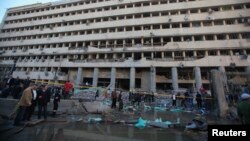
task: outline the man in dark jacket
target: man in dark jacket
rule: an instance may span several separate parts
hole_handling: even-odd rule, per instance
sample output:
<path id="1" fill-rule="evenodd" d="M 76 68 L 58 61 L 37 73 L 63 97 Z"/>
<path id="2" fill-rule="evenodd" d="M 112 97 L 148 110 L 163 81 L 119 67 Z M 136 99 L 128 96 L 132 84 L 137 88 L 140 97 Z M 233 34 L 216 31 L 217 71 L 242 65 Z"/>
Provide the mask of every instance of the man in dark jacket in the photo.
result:
<path id="1" fill-rule="evenodd" d="M 113 90 L 111 95 L 112 101 L 111 108 L 116 108 L 117 94 L 115 89 L 114 92 Z"/>
<path id="2" fill-rule="evenodd" d="M 23 81 L 24 87 L 24 89 L 28 87 L 31 82 L 29 77 L 26 77 L 28 78 Z"/>
<path id="3" fill-rule="evenodd" d="M 56 112 L 58 108 L 58 104 L 60 101 L 61 96 L 60 95 L 60 88 L 55 88 L 55 93 L 53 103 L 53 112 L 52 116 L 55 117 L 56 116 Z"/>
<path id="4" fill-rule="evenodd" d="M 242 124 L 248 124 L 249 126 L 250 122 L 250 109 L 249 111 L 250 107 L 250 95 L 246 93 L 243 93 L 241 96 L 241 100 L 243 101 L 239 102 L 239 103 L 237 107 L 237 112 L 239 117 Z"/>
<path id="5" fill-rule="evenodd" d="M 19 77 L 18 77 L 14 80 L 13 87 L 11 93 L 14 99 L 19 99 L 22 91 L 23 90 L 21 85 L 21 81 Z"/>
<path id="6" fill-rule="evenodd" d="M 196 95 L 196 100 L 198 109 L 202 108 L 202 100 L 201 95 L 198 91 Z"/>
<path id="7" fill-rule="evenodd" d="M 48 89 L 47 85 L 42 85 L 40 90 L 37 93 L 38 110 L 38 119 L 42 118 L 41 117 L 42 110 L 43 110 L 43 114 L 45 121 L 47 118 L 47 104 L 50 100 L 50 91 Z"/>

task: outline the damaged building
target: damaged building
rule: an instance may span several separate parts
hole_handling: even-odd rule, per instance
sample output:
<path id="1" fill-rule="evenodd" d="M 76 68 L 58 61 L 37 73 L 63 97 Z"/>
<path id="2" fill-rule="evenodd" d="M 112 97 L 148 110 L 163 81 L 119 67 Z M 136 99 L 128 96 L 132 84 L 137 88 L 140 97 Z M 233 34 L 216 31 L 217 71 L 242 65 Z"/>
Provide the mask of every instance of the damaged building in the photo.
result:
<path id="1" fill-rule="evenodd" d="M 28 78 L 45 82 L 64 82 L 69 79 L 77 85 L 87 83 L 93 86 L 101 86 L 129 90 L 138 89 L 155 92 L 159 90 L 186 88 L 194 87 L 198 89 L 202 87 L 209 89 L 210 85 L 210 70 L 218 69 L 226 76 L 224 80 L 239 81 L 245 83 L 250 82 L 250 41 L 250 0 L 245 0 L 64 0 L 50 3 L 40 3 L 11 8 L 7 9 L 1 25 L 0 42 L 0 68 L 2 80 L 13 69 L 13 77 Z"/>

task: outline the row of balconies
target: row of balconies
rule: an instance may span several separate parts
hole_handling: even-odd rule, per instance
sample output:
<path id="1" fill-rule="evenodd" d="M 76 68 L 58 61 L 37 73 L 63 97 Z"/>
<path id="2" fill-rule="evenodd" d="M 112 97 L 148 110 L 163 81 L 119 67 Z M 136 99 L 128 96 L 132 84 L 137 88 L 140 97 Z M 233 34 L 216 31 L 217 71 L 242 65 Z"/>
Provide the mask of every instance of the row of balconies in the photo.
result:
<path id="1" fill-rule="evenodd" d="M 53 60 L 47 60 L 44 62 L 29 61 L 27 62 L 23 61 L 21 62 L 17 62 L 16 65 L 18 67 L 49 67 L 47 66 L 54 67 L 59 67 L 57 66 L 64 67 L 108 67 L 112 66 L 117 67 L 129 67 L 133 65 L 137 67 L 148 67 L 152 65 L 152 64 L 157 67 L 167 66 L 170 67 L 174 67 L 172 66 L 179 67 L 189 67 L 200 66 L 204 67 L 219 66 L 232 66 L 232 63 L 234 67 L 242 66 L 240 67 L 249 66 L 249 64 L 246 59 L 241 59 L 237 56 L 207 56 L 201 59 L 191 61 L 187 61 L 181 60 L 175 61 L 167 60 L 169 61 L 148 60 L 145 58 L 139 59 L 141 60 L 136 60 L 128 59 L 122 62 L 111 62 L 107 61 L 103 62 L 90 62 L 80 61 L 71 62 L 67 59 L 57 62 Z"/>
<path id="2" fill-rule="evenodd" d="M 166 51 L 171 53 L 171 51 L 180 51 L 199 50 L 214 50 L 212 49 L 219 50 L 223 50 L 242 49 L 246 49 L 250 46 L 249 45 L 247 40 L 230 40 L 226 41 L 209 41 L 191 42 L 171 43 L 170 43 L 163 47 L 134 47 L 126 48 L 126 51 L 122 48 L 113 48 L 112 50 L 108 48 L 99 49 L 97 48 L 89 47 L 88 50 L 80 50 L 78 49 L 70 50 L 69 51 L 67 47 L 60 48 L 56 48 L 36 49 L 29 49 L 25 48 L 16 50 L 1 50 L 0 52 L 1 56 L 35 56 L 39 55 L 43 56 L 47 55 L 51 55 L 55 56 L 56 55 L 84 54 L 88 54 L 109 53 L 123 53 L 144 52 L 162 52 L 162 51 L 166 52 Z"/>
<path id="3" fill-rule="evenodd" d="M 113 20 L 102 22 L 98 22 L 92 23 L 94 19 L 95 20 L 106 17 L 104 16 L 96 17 L 90 16 L 90 20 L 86 18 L 82 18 L 86 16 L 72 16 L 64 18 L 62 17 L 55 18 L 48 20 L 30 22 L 26 23 L 6 24 L 4 25 L 3 29 L 13 28 L 34 27 L 38 25 L 54 25 L 58 23 L 64 23 L 76 21 L 81 21 L 86 20 L 85 24 L 83 25 L 68 25 L 69 29 L 65 29 L 64 27 L 54 27 L 49 26 L 49 29 L 42 29 L 44 30 L 38 29 L 34 30 L 34 34 L 38 32 L 51 32 L 69 30 L 79 30 L 79 28 L 86 30 L 91 29 L 101 28 L 118 27 L 122 26 L 143 25 L 163 23 L 177 23 L 181 22 L 200 21 L 209 20 L 224 19 L 241 18 L 245 17 L 249 17 L 248 12 L 249 14 L 249 9 L 242 9 L 244 10 L 226 11 L 222 11 L 224 12 L 219 11 L 212 14 L 206 13 L 187 14 L 181 15 L 170 15 L 155 17 L 142 18 L 142 17 L 134 19 Z M 111 14 L 113 18 L 118 19 L 114 16 L 116 15 Z M 109 14 L 107 16 L 111 18 Z M 24 31 L 22 31 L 18 33 L 22 33 Z M 125 15 L 123 16 L 127 15 L 129 14 L 123 14 Z M 144 11 L 147 12 L 149 11 Z M 137 13 L 132 13 L 135 14 Z M 126 22 L 123 21 L 125 20 Z M 27 31 L 30 32 L 32 31 Z"/>
<path id="4" fill-rule="evenodd" d="M 34 9 L 33 9 L 34 12 L 30 12 L 26 14 L 22 15 L 9 16 L 5 19 L 8 20 L 12 20 L 24 18 L 29 18 L 34 16 L 38 16 L 49 15 L 57 13 L 61 13 L 75 11 L 85 9 L 90 9 L 104 7 L 111 6 L 119 4 L 131 4 L 131 2 L 127 1 L 119 0 L 119 3 L 114 3 L 114 1 L 111 1 L 109 0 L 103 3 L 90 3 L 86 5 L 80 4 L 81 5 L 76 5 L 72 2 L 65 2 L 69 4 L 65 4 L 64 5 L 65 1 L 59 1 L 60 5 L 56 4 L 59 2 L 54 2 L 48 5 L 46 5 L 46 3 L 44 8 L 42 5 L 38 8 L 36 10 Z M 133 0 L 133 2 L 142 2 L 146 0 L 144 0 Z M 23 9 L 24 11 L 28 11 L 30 10 L 28 10 Z M 39 12 L 35 12 L 38 9 L 39 9 Z M 61 8 L 58 8 L 59 5 L 60 6 L 61 4 Z M 65 6 L 67 5 L 73 5 L 71 6 Z M 80 2 L 78 3 L 82 3 L 85 1 Z M 57 7 L 53 9 L 52 8 L 53 7 Z M 16 8 L 12 9 L 15 10 L 15 9 Z M 49 10 L 50 8 L 52 9 L 50 10 Z M 123 1 L 122 3 L 120 2 Z M 10 12 L 12 13 L 11 10 Z M 102 0 L 104 1 L 106 0 Z"/>
<path id="5" fill-rule="evenodd" d="M 73 42 L 77 42 L 105 40 L 114 40 L 125 39 L 141 37 L 148 38 L 152 38 L 149 31 L 134 31 L 132 32 L 119 32 L 100 34 L 79 35 L 69 36 L 63 38 L 63 41 L 61 38 L 57 37 L 52 38 L 48 40 L 50 38 L 38 39 L 21 40 L 17 41 L 6 41 L 1 43 L 2 48 L 4 46 L 34 45 L 45 44 L 45 43 L 49 44 L 62 43 L 69 42 L 67 43 Z M 175 29 L 177 28 L 172 29 L 168 29 L 154 30 L 150 32 L 154 32 L 154 37 L 167 37 L 165 36 L 174 37 L 172 36 L 177 37 L 181 35 L 183 36 L 202 35 L 218 34 L 235 33 L 243 33 L 249 31 L 249 27 L 240 25 L 233 25 L 229 26 L 223 26 L 223 29 L 219 26 L 209 27 L 200 28 L 200 30 L 196 28 L 189 28 Z"/>
<path id="6" fill-rule="evenodd" d="M 218 24 L 221 25 L 227 25 L 228 23 L 232 24 L 231 21 L 234 20 L 238 20 L 233 24 L 245 23 L 249 23 L 245 17 L 244 16 L 244 14 L 246 10 L 242 12 L 243 15 L 236 15 L 234 11 L 233 15 L 229 12 L 226 16 L 231 15 L 231 17 L 222 17 L 227 19 L 229 20 L 220 19 L 215 21 L 211 20 L 207 21 L 194 21 L 193 19 L 189 20 L 188 21 L 190 25 L 187 26 L 187 21 L 183 21 L 175 22 L 177 21 L 165 23 L 167 22 L 163 22 L 165 17 L 152 17 L 150 21 L 147 20 L 141 24 L 138 25 L 137 23 L 144 19 L 139 19 L 135 21 L 137 22 L 131 25 L 131 20 L 127 19 L 125 20 L 129 22 L 118 21 L 114 23 L 106 24 L 106 22 L 99 23 L 95 23 L 94 26 L 88 26 L 84 29 L 86 30 L 79 31 L 79 29 L 82 29 L 82 25 L 80 25 L 80 21 L 69 24 L 70 22 L 62 23 L 53 24 L 47 25 L 39 25 L 27 27 L 23 27 L 11 29 L 4 29 L 2 34 L 1 32 L 0 37 L 8 37 L 30 35 L 34 33 L 39 33 L 44 35 L 54 33 L 60 34 L 58 36 L 62 38 L 64 33 L 66 34 L 66 33 L 70 31 L 74 31 L 81 32 L 81 36 L 84 32 L 84 34 L 89 34 L 89 31 L 93 30 L 92 34 L 96 34 L 99 33 L 96 31 L 100 30 L 99 32 L 101 33 L 106 33 L 107 31 L 104 32 L 105 28 L 107 30 L 110 28 L 109 32 L 115 32 L 115 28 L 119 29 L 119 32 L 125 31 L 126 26 L 132 28 L 134 25 L 136 28 L 140 27 L 144 29 L 142 30 L 149 30 L 150 26 L 160 26 L 161 25 L 163 29 L 164 27 L 162 26 L 169 26 L 169 28 L 174 28 L 175 24 L 182 24 L 183 28 L 192 27 L 196 27 L 209 26 L 205 24 L 208 22 L 211 22 L 211 26 L 214 25 L 218 25 L 217 23 L 219 22 L 222 24 Z M 156 24 L 155 21 L 159 21 Z M 121 28 L 120 25 L 124 25 Z M 46 27 L 50 27 L 47 30 Z M 232 15 L 233 17 L 235 19 L 232 19 Z M 154 29 L 153 27 L 151 28 Z"/>
<path id="7" fill-rule="evenodd" d="M 223 0 L 217 1 L 219 0 L 201 1 L 197 1 L 189 3 L 172 3 L 165 5 L 166 4 L 156 5 L 152 5 L 148 4 L 147 6 L 137 7 L 130 6 L 128 10 L 128 8 L 120 9 L 114 9 L 110 7 L 110 8 L 99 11 L 100 7 L 105 7 L 117 5 L 125 5 L 129 4 L 130 5 L 134 3 L 142 2 L 146 2 L 143 0 L 133 0 L 133 3 L 127 1 L 121 2 L 123 3 L 108 2 L 100 4 L 100 3 L 95 4 L 91 6 L 90 7 L 86 5 L 86 8 L 84 4 L 84 6 L 75 6 L 67 8 L 59 9 L 55 9 L 50 11 L 46 11 L 34 13 L 32 13 L 24 15 L 13 16 L 13 17 L 8 16 L 6 19 L 7 20 L 12 20 L 26 18 L 41 16 L 48 15 L 63 13 L 67 12 L 78 11 L 86 9 L 88 10 L 85 12 L 84 10 L 85 15 L 89 15 L 90 14 L 92 15 L 97 13 L 95 12 L 105 12 L 110 13 L 108 12 L 115 13 L 122 10 L 127 11 L 133 10 L 135 9 L 137 10 L 138 8 L 143 9 L 149 9 L 148 7 L 149 5 L 151 9 L 152 8 L 163 6 L 168 8 L 166 9 L 174 10 L 179 9 L 184 7 L 189 9 L 201 7 L 213 7 L 219 5 L 224 5 L 226 2 L 228 5 L 233 4 L 239 4 L 248 2 L 250 1 L 244 0 L 239 1 L 233 0 Z M 91 12 L 89 14 L 87 12 Z M 93 10 L 90 9 L 93 8 Z"/>

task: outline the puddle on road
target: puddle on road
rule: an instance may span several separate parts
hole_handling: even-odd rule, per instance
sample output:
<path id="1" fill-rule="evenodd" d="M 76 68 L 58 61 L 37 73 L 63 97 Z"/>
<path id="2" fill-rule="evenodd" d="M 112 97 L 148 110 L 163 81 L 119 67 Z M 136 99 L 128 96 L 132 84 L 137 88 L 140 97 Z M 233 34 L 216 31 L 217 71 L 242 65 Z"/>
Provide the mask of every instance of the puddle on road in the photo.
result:
<path id="1" fill-rule="evenodd" d="M 86 123 L 78 119 L 87 119 L 90 117 L 100 117 L 100 115 L 89 115 L 85 116 L 67 115 L 68 123 L 61 123 L 45 122 L 41 124 L 37 125 L 33 127 L 27 127 L 21 132 L 11 137 L 9 140 L 18 141 L 81 141 L 206 141 L 206 132 L 188 132 L 184 131 L 184 128 L 171 128 L 165 129 L 150 127 L 146 127 L 143 129 L 138 129 L 133 125 L 129 125 L 121 123 L 117 124 L 99 123 L 90 124 Z M 137 115 L 136 114 L 131 116 L 127 113 L 115 113 L 120 116 L 114 116 L 118 119 L 126 120 L 133 119 L 137 119 L 137 117 L 142 117 L 148 120 L 154 120 L 157 118 L 162 118 L 163 122 L 167 120 L 172 122 L 176 122 L 176 120 L 180 120 L 181 123 L 188 122 L 192 119 L 195 115 L 191 113 L 184 113 L 182 112 L 178 113 L 174 113 L 169 111 L 165 112 L 151 111 L 147 111 Z"/>
<path id="2" fill-rule="evenodd" d="M 201 139 L 197 139 L 197 135 L 193 135 L 183 132 L 183 129 L 165 129 L 149 128 L 149 127 L 142 129 L 138 129 L 134 127 L 125 125 L 119 125 L 91 124 L 79 123 L 75 123 L 65 124 L 49 124 L 45 123 L 31 128 L 27 128 L 23 131 L 17 135 L 11 137 L 10 140 L 21 141 L 79 141 L 168 141 L 166 140 L 173 141 L 195 141 Z"/>

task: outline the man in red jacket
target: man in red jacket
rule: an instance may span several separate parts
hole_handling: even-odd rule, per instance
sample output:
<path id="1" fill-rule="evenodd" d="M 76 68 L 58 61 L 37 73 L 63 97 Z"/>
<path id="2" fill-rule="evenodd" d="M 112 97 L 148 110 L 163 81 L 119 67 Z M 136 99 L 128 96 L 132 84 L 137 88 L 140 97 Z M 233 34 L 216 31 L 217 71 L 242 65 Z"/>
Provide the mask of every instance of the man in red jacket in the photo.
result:
<path id="1" fill-rule="evenodd" d="M 64 85 L 64 94 L 63 92 L 64 99 L 68 99 L 69 97 L 69 92 L 72 90 L 73 86 L 71 82 L 69 81 L 67 81 Z"/>

